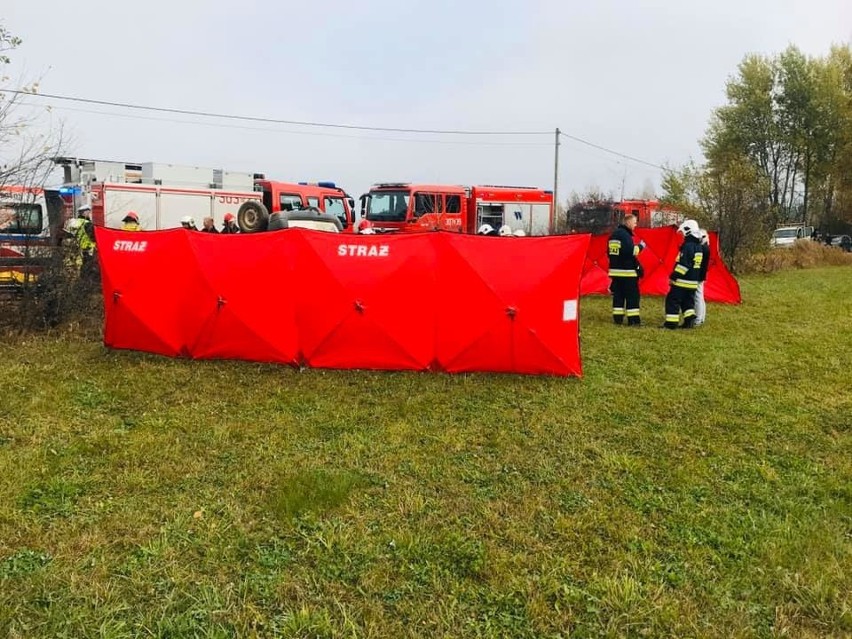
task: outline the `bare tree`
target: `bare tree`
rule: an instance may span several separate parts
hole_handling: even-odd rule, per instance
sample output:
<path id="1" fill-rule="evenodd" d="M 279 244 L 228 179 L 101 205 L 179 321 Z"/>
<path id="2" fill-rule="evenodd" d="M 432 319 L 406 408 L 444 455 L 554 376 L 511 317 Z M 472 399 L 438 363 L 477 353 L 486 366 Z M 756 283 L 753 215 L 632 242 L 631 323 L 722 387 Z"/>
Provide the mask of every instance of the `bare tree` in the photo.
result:
<path id="1" fill-rule="evenodd" d="M 12 80 L 10 72 L 11 54 L 22 42 L 0 23 L 0 230 L 8 236 L 0 262 L 0 282 L 4 294 L 11 292 L 19 294 L 23 305 L 17 313 L 4 313 L 20 319 L 23 327 L 29 301 L 43 306 L 46 297 L 56 297 L 56 282 L 66 277 L 61 252 L 57 245 L 62 235 L 64 204 L 57 192 L 49 193 L 44 188 L 56 168 L 53 158 L 63 155 L 67 141 L 63 125 L 53 117 L 50 108 L 33 106 L 31 96 L 38 93 L 39 81 Z M 55 299 L 49 304 L 55 309 Z M 39 321 L 44 324 L 44 313 Z"/>

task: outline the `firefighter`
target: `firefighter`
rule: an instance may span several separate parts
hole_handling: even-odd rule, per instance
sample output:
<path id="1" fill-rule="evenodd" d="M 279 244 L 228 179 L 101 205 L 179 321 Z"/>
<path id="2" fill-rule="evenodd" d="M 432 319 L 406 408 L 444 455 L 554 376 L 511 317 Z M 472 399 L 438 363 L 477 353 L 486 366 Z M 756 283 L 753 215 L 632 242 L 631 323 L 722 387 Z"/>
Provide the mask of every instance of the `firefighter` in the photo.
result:
<path id="1" fill-rule="evenodd" d="M 704 295 L 704 290 L 710 258 L 709 235 L 705 229 L 699 229 L 700 248 L 702 255 L 701 266 L 699 270 L 698 279 L 698 285 L 695 296 L 695 309 L 696 317 L 694 325 L 697 327 L 702 325 L 706 318 L 706 305 Z"/>
<path id="2" fill-rule="evenodd" d="M 80 273 L 81 279 L 89 279 L 95 275 L 96 267 L 95 252 L 96 246 L 95 241 L 94 226 L 91 220 L 91 207 L 88 205 L 84 205 L 78 208 L 78 222 L 74 227 L 75 238 L 80 257 Z"/>
<path id="3" fill-rule="evenodd" d="M 355 231 L 359 234 L 374 234 L 375 232 L 370 221 L 366 218 L 362 218 L 358 223 Z"/>
<path id="4" fill-rule="evenodd" d="M 491 225 L 487 224 L 482 224 L 479 228 L 477 232 L 478 235 L 493 236 L 497 236 L 498 234 Z"/>
<path id="5" fill-rule="evenodd" d="M 140 231 L 141 229 L 138 216 L 134 211 L 129 211 L 123 219 L 122 222 L 122 230 L 127 231 Z"/>
<path id="6" fill-rule="evenodd" d="M 193 216 L 183 216 L 180 221 L 181 225 L 184 229 L 197 231 L 198 230 L 195 224 Z"/>
<path id="7" fill-rule="evenodd" d="M 645 247 L 644 240 L 634 244 L 633 232 L 637 224 L 637 216 L 629 213 L 611 235 L 608 241 L 609 275 L 611 282 L 610 289 L 613 301 L 612 314 L 614 324 L 622 325 L 626 314 L 628 326 L 641 326 L 639 280 L 642 273 L 638 258 L 639 254 Z"/>
<path id="8" fill-rule="evenodd" d="M 235 222 L 235 218 L 233 214 L 229 212 L 225 214 L 224 219 L 223 227 L 221 231 L 222 234 L 235 234 L 239 233 L 239 228 Z"/>
<path id="9" fill-rule="evenodd" d="M 682 328 L 692 328 L 695 323 L 695 293 L 698 287 L 699 275 L 703 262 L 703 255 L 700 242 L 700 229 L 694 220 L 688 219 L 680 225 L 677 232 L 684 236 L 684 240 L 680 248 L 675 266 L 670 276 L 670 290 L 665 300 L 665 319 L 664 328 L 675 329 L 679 327 L 681 312 L 683 316 L 683 323 Z"/>
<path id="10" fill-rule="evenodd" d="M 219 232 L 215 227 L 215 222 L 213 217 L 204 217 L 201 232 L 206 233 L 218 234 Z"/>

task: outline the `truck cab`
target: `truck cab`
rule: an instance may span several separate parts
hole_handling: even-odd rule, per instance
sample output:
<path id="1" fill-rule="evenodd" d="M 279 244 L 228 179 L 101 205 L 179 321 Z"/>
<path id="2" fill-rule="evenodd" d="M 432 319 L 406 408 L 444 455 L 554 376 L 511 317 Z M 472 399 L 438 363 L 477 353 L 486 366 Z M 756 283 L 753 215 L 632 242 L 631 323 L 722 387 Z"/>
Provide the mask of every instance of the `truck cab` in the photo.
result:
<path id="1" fill-rule="evenodd" d="M 255 190 L 262 192 L 262 202 L 269 213 L 288 213 L 310 209 L 317 209 L 327 214 L 337 217 L 344 231 L 353 229 L 353 216 L 354 200 L 342 189 L 336 186 L 333 182 L 299 183 L 289 183 L 273 181 L 259 177 L 255 182 Z"/>
<path id="2" fill-rule="evenodd" d="M 0 293 L 8 293 L 36 280 L 44 265 L 62 238 L 62 229 L 67 206 L 59 191 L 11 186 L 7 186 L 0 193 Z"/>
<path id="3" fill-rule="evenodd" d="M 375 231 L 380 233 L 395 232 L 419 232 L 439 230 L 455 232 L 466 232 L 469 225 L 468 202 L 469 191 L 461 186 L 454 186 L 404 183 L 381 183 L 372 186 L 368 194 L 361 196 L 361 217 L 368 220 Z"/>

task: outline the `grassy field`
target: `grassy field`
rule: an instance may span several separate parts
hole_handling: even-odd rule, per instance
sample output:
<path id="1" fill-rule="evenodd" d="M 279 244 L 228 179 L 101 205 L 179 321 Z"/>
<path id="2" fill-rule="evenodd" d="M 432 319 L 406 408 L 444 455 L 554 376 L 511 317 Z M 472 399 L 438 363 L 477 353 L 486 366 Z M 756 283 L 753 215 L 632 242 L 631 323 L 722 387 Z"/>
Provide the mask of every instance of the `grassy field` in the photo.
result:
<path id="1" fill-rule="evenodd" d="M 852 627 L 852 267 L 837 267 L 746 278 L 742 307 L 710 306 L 708 324 L 697 331 L 662 331 L 662 299 L 643 300 L 644 328 L 613 327 L 604 298 L 585 299 L 581 311 L 585 376 L 582 380 L 499 376 L 307 371 L 236 362 L 188 362 L 104 349 L 98 341 L 61 333 L 0 345 L 0 637 L 850 637 Z"/>

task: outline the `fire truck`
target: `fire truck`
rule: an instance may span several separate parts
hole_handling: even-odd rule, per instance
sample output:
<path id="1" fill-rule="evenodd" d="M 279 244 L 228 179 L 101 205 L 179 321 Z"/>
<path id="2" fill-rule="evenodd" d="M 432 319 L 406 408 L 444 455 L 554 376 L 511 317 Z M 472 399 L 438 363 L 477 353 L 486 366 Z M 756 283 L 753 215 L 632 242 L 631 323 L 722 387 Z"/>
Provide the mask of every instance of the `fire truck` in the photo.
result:
<path id="1" fill-rule="evenodd" d="M 403 183 L 380 183 L 372 186 L 369 192 L 361 197 L 361 216 L 369 221 L 377 232 L 419 232 L 439 230 L 474 234 L 482 224 L 489 224 L 495 229 L 505 225 L 515 230 L 522 230 L 528 235 L 547 235 L 554 226 L 553 192 L 531 187 L 499 186 L 457 186 Z"/>
<path id="2" fill-rule="evenodd" d="M 225 214 L 234 213 L 243 232 L 252 232 L 265 229 L 270 213 L 315 209 L 338 218 L 343 229 L 352 231 L 354 200 L 332 182 L 300 183 L 279 182 L 267 179 L 264 174 L 231 172 L 199 167 L 184 167 L 167 164 L 114 162 L 73 158 L 56 158 L 64 171 L 64 185 L 61 191 L 74 199 L 74 210 L 85 203 L 91 205 L 93 223 L 118 229 L 128 211 L 135 211 L 144 230 L 154 230 L 180 227 L 180 218 L 191 215 L 199 225 L 203 218 L 212 217 L 217 226 L 222 224 Z"/>
<path id="3" fill-rule="evenodd" d="M 69 206 L 57 190 L 9 186 L 0 190 L 0 293 L 16 292 L 35 279 L 52 252 L 52 247 L 58 244 L 64 220 L 68 214 Z"/>
<path id="4" fill-rule="evenodd" d="M 637 226 L 645 228 L 665 226 L 681 223 L 683 216 L 673 208 L 656 200 L 648 200 L 630 199 L 619 201 L 595 201 L 579 203 L 571 207 L 568 212 L 568 225 L 571 232 L 588 232 L 598 234 L 612 231 L 620 222 L 624 215 L 632 214 L 637 216 Z"/>

